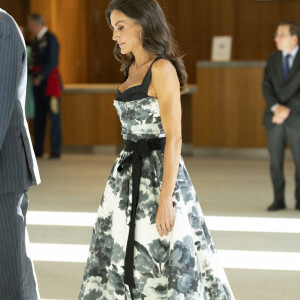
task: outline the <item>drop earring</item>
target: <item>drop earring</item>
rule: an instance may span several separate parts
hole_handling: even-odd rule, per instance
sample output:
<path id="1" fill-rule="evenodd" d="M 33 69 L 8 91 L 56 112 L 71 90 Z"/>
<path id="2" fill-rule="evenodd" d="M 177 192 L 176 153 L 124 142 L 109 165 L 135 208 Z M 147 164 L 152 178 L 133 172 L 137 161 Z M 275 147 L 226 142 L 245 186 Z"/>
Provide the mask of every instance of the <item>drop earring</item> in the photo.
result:
<path id="1" fill-rule="evenodd" d="M 140 32 L 140 38 L 142 38 L 142 32 Z"/>

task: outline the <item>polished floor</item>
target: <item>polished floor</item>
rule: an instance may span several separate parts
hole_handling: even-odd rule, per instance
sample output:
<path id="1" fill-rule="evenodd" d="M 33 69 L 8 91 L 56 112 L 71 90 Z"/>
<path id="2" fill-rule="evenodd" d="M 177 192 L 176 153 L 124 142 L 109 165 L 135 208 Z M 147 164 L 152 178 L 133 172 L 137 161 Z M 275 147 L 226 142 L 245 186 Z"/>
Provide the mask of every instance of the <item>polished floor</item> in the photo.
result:
<path id="1" fill-rule="evenodd" d="M 185 162 L 195 187 L 210 230 L 233 291 L 237 300 L 300 300 L 300 211 L 294 211 L 294 167 L 292 161 L 286 161 L 285 168 L 287 182 L 286 195 L 288 210 L 271 213 L 266 211 L 266 207 L 272 200 L 272 193 L 268 169 L 268 160 L 243 159 L 201 158 L 185 157 Z M 83 273 L 83 269 L 95 215 L 108 176 L 116 155 L 83 155 L 66 154 L 59 160 L 42 159 L 38 161 L 42 178 L 42 184 L 29 190 L 30 204 L 28 218 L 28 228 L 31 245 L 31 253 L 33 257 L 40 291 L 41 299 L 58 299 L 62 300 L 77 299 Z"/>

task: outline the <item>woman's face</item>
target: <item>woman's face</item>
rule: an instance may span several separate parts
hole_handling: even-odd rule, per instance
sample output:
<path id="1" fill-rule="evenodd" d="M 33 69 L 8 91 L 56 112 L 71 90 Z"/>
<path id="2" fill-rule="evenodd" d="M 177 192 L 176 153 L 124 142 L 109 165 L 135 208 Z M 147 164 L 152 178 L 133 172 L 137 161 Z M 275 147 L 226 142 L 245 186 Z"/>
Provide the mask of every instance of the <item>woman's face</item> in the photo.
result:
<path id="1" fill-rule="evenodd" d="M 113 10 L 110 17 L 111 21 L 111 25 L 113 28 L 113 35 L 112 39 L 117 42 L 119 47 L 122 54 L 126 54 L 131 52 L 138 47 L 142 45 L 142 40 L 140 35 L 142 30 L 141 26 L 132 19 L 128 17 L 120 11 L 116 10 Z"/>

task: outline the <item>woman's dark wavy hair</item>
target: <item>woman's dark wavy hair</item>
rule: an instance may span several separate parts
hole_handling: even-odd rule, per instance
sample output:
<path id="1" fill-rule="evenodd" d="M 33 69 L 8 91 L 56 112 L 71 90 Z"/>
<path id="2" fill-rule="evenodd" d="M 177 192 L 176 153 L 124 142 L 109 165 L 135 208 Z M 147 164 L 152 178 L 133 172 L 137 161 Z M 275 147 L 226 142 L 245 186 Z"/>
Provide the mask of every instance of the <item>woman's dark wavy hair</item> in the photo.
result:
<path id="1" fill-rule="evenodd" d="M 178 46 L 172 35 L 169 24 L 167 22 L 164 14 L 160 6 L 156 0 L 112 0 L 106 11 L 106 17 L 109 25 L 113 30 L 110 17 L 113 10 L 118 10 L 142 26 L 142 44 L 145 50 L 152 54 L 167 58 L 173 64 L 176 69 L 180 84 L 180 90 L 182 93 L 187 91 L 187 82 L 188 76 Z M 132 53 L 124 55 L 121 54 L 119 46 L 116 43 L 114 50 L 114 55 L 116 59 L 122 63 L 121 70 L 122 71 L 134 61 L 134 57 Z"/>

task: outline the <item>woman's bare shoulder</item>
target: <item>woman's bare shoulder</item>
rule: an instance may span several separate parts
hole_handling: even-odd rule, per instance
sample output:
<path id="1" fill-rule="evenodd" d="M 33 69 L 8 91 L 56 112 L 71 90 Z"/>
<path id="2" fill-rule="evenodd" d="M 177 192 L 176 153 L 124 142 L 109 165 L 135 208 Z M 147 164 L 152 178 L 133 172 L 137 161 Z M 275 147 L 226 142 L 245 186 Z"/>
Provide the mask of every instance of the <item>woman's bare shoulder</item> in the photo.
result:
<path id="1" fill-rule="evenodd" d="M 165 59 L 159 59 L 153 64 L 152 68 L 152 72 L 155 73 L 163 73 L 163 74 L 174 71 L 176 72 L 176 70 L 174 66 L 169 60 Z"/>
<path id="2" fill-rule="evenodd" d="M 177 81 L 178 81 L 177 73 L 175 68 L 173 64 L 168 60 L 164 59 L 159 59 L 153 64 L 152 69 L 152 77 L 155 82 Z"/>

